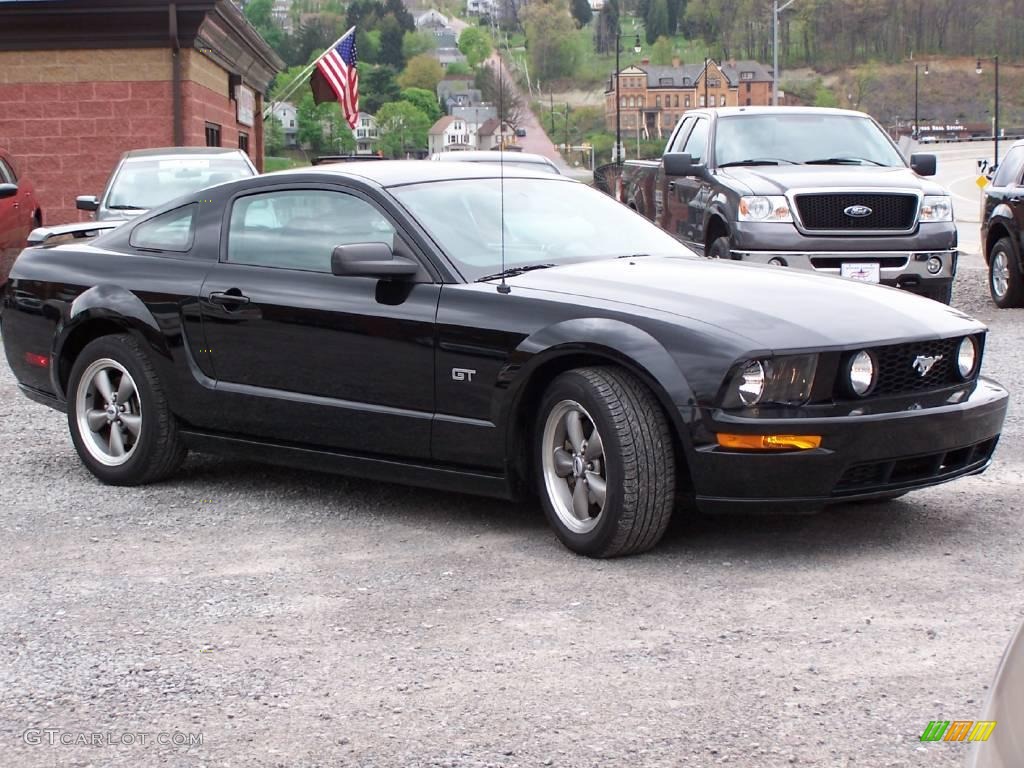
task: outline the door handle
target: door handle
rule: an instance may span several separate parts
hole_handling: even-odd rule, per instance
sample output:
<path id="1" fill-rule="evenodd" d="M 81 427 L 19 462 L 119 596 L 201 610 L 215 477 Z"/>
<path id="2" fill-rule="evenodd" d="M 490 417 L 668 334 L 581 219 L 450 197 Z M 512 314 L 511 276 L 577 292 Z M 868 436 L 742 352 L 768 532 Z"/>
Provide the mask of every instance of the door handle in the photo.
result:
<path id="1" fill-rule="evenodd" d="M 209 294 L 209 299 L 212 303 L 227 306 L 247 304 L 251 300 L 246 296 L 242 295 L 238 289 L 231 289 L 226 292 L 213 292 Z"/>
<path id="2" fill-rule="evenodd" d="M 1007 199 L 1007 202 L 1014 204 L 1017 204 L 1021 202 L 1022 198 L 1019 196 L 1014 196 Z"/>

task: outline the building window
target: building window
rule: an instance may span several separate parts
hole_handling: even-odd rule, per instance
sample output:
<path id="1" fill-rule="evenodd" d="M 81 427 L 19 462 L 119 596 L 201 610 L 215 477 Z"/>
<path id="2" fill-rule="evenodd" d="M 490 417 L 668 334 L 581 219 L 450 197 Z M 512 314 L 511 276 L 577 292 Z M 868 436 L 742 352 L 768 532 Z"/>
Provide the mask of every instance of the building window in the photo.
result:
<path id="1" fill-rule="evenodd" d="M 684 107 L 688 109 L 691 105 L 690 97 L 685 95 L 684 100 Z"/>
<path id="2" fill-rule="evenodd" d="M 740 80 L 752 80 L 754 73 L 751 71 L 742 71 L 740 74 Z"/>
<path id="3" fill-rule="evenodd" d="M 703 96 L 699 97 L 699 106 L 701 107 L 705 107 L 705 98 L 706 97 Z"/>
<path id="4" fill-rule="evenodd" d="M 747 106 L 751 106 L 751 98 L 747 97 L 749 98 L 746 98 L 746 104 Z"/>
<path id="5" fill-rule="evenodd" d="M 660 108 L 661 106 L 661 98 L 659 94 L 655 99 L 655 106 Z"/>
<path id="6" fill-rule="evenodd" d="M 205 130 L 206 142 L 206 146 L 213 147 L 221 147 L 221 126 L 213 123 L 206 123 Z"/>
<path id="7" fill-rule="evenodd" d="M 679 107 L 679 96 L 674 94 L 673 99 L 673 107 Z"/>
<path id="8" fill-rule="evenodd" d="M 295 122 L 294 120 L 290 120 L 289 123 L 289 127 L 295 128 Z"/>
<path id="9" fill-rule="evenodd" d="M 249 134 L 240 131 L 238 137 L 238 145 L 239 149 L 248 154 L 249 150 Z"/>
<path id="10" fill-rule="evenodd" d="M 720 78 L 713 78 L 708 80 L 708 86 L 714 88 L 719 88 L 721 84 Z"/>

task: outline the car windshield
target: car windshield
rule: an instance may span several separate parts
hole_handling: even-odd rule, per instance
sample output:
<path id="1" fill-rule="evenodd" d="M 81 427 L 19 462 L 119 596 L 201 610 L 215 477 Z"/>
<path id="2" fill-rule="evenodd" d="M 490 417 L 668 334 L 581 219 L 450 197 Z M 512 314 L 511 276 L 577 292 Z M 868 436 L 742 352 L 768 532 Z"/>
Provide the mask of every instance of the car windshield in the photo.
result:
<path id="1" fill-rule="evenodd" d="M 397 187 L 389 190 L 428 231 L 467 280 L 475 280 L 501 271 L 543 264 L 558 265 L 639 254 L 693 256 L 692 252 L 658 227 L 610 197 L 584 185 L 552 179 L 505 178 L 503 195 L 499 178 L 450 180 Z M 502 230 L 504 230 L 504 264 L 502 258 Z"/>
<path id="2" fill-rule="evenodd" d="M 781 162 L 846 165 L 905 166 L 903 159 L 884 134 L 872 120 L 858 115 L 792 113 L 788 114 L 747 114 L 724 116 L 718 120 L 715 139 L 715 165 L 738 164 L 758 158 L 773 158 Z"/>
<path id="3" fill-rule="evenodd" d="M 122 165 L 113 181 L 104 207 L 115 209 L 152 209 L 176 198 L 219 183 L 252 176 L 253 172 L 248 164 L 240 157 L 160 157 L 127 159 Z"/>

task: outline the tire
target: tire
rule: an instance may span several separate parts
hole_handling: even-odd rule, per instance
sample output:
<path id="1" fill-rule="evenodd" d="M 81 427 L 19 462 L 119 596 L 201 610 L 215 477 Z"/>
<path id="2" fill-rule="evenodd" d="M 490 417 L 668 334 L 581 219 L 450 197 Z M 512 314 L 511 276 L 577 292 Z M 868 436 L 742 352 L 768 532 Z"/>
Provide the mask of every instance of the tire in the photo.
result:
<path id="1" fill-rule="evenodd" d="M 1000 238 L 992 247 L 988 255 L 989 275 L 988 282 L 991 296 L 994 303 L 1001 308 L 1011 308 L 1024 306 L 1024 282 L 1019 269 L 1011 240 L 1007 238 Z"/>
<path id="2" fill-rule="evenodd" d="M 139 342 L 128 334 L 100 337 L 86 345 L 74 363 L 69 380 L 67 402 L 68 425 L 76 451 L 87 468 L 102 482 L 113 485 L 139 485 L 162 479 L 174 473 L 180 466 L 187 452 L 177 430 L 177 425 L 151 362 Z"/>
<path id="3" fill-rule="evenodd" d="M 731 243 L 728 236 L 720 236 L 711 243 L 707 251 L 708 258 L 728 260 L 732 259 L 731 250 Z"/>
<path id="4" fill-rule="evenodd" d="M 620 368 L 596 367 L 571 370 L 554 379 L 542 399 L 535 434 L 535 458 L 540 496 L 549 522 L 564 545 L 575 553 L 595 557 L 612 557 L 641 553 L 654 547 L 663 536 L 671 517 L 675 500 L 675 455 L 667 418 L 652 392 L 635 377 Z M 586 504 L 586 511 L 575 511 L 576 503 Z M 599 440 L 595 451 L 593 437 L 596 431 Z M 600 489 L 604 488 L 604 504 L 600 503 Z"/>

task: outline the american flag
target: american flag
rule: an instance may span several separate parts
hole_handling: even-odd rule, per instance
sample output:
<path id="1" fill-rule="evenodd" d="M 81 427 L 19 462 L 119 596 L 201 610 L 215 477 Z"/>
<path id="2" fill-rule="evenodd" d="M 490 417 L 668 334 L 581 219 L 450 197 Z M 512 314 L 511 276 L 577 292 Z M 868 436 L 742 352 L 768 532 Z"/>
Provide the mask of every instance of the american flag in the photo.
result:
<path id="1" fill-rule="evenodd" d="M 321 57 L 318 61 L 310 83 L 317 104 L 336 98 L 350 127 L 354 129 L 357 125 L 359 112 L 356 37 L 354 29 Z"/>

